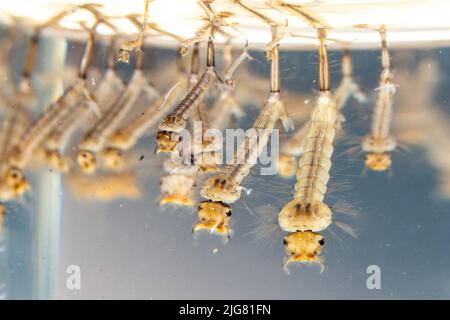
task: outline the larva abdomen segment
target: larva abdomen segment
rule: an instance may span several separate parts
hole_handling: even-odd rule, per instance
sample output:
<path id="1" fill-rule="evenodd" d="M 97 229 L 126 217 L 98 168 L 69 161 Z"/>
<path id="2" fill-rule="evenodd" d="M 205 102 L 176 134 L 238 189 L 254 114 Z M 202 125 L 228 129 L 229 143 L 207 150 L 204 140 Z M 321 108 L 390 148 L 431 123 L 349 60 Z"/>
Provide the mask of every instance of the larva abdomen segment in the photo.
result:
<path id="1" fill-rule="evenodd" d="M 333 151 L 333 143 L 335 134 L 336 110 L 333 100 L 326 94 L 321 94 L 311 120 L 304 148 L 304 152 L 301 157 L 299 163 L 299 168 L 297 172 L 297 182 L 295 186 L 295 193 L 294 197 L 302 199 L 308 202 L 315 201 L 323 201 L 324 196 L 329 178 L 329 171 L 331 167 L 331 158 Z"/>
<path id="2" fill-rule="evenodd" d="M 198 104 L 201 101 L 212 84 L 216 79 L 217 75 L 213 67 L 208 67 L 208 68 L 194 87 L 172 112 L 164 118 L 159 127 L 160 130 L 169 131 L 180 131 L 184 129 L 186 125 L 186 120 L 190 115 Z"/>
<path id="3" fill-rule="evenodd" d="M 77 82 L 75 85 L 68 89 L 66 94 L 62 96 L 48 108 L 35 124 L 22 136 L 20 141 L 17 145 L 11 152 L 8 160 L 11 165 L 22 167 L 26 161 L 28 155 L 51 131 L 59 120 L 66 114 L 71 111 L 73 107 L 80 103 L 82 86 L 84 85 L 84 82 Z"/>

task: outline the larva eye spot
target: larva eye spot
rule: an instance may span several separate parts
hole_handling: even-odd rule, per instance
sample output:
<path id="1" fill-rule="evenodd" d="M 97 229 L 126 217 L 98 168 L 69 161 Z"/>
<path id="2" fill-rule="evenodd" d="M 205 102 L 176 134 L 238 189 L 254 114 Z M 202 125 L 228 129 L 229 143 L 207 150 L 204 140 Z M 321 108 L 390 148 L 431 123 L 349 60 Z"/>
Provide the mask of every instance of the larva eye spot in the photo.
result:
<path id="1" fill-rule="evenodd" d="M 366 167 L 374 171 L 384 171 L 390 168 L 390 167 L 392 163 L 391 156 L 389 153 L 367 153 L 365 159 L 365 163 Z"/>
<path id="2" fill-rule="evenodd" d="M 88 151 L 79 151 L 77 155 L 77 161 L 81 169 L 84 173 L 91 173 L 95 171 L 96 167 L 96 160 L 95 156 L 92 152 Z"/>

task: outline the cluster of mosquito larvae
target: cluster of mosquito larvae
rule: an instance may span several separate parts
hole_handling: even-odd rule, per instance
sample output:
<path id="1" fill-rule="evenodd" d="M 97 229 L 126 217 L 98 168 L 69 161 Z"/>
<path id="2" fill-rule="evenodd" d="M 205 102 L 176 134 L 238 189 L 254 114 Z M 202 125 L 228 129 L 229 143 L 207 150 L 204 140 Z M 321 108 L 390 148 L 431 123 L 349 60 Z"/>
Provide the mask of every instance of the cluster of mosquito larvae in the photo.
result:
<path id="1" fill-rule="evenodd" d="M 251 60 L 246 42 L 242 53 L 233 61 L 231 35 L 223 28 L 236 26 L 226 20 L 232 14 L 214 11 L 209 0 L 198 1 L 205 13 L 205 23 L 192 39 L 183 40 L 148 23 L 148 4 L 146 0 L 143 21 L 134 15 L 126 17 L 136 26 L 139 38 L 125 42 L 108 17 L 103 16 L 95 5 L 76 6 L 76 10 L 88 10 L 96 19 L 92 25 L 80 24 L 88 36 L 77 76 L 66 88 L 61 96 L 53 102 L 35 119 L 30 115 L 33 93 L 30 78 L 37 54 L 41 30 L 55 24 L 75 9 L 64 11 L 36 29 L 30 40 L 20 85 L 1 93 L 1 101 L 4 115 L 0 135 L 0 201 L 6 202 L 18 199 L 30 188 L 24 173 L 37 157 L 55 170 L 68 174 L 70 184 L 81 197 L 107 200 L 122 196 L 136 199 L 140 194 L 126 155 L 133 149 L 141 138 L 152 131 L 157 131 L 155 153 L 168 155 L 163 164 L 164 174 L 160 180 L 160 205 L 197 207 L 198 220 L 193 227 L 193 232 L 204 230 L 230 238 L 232 233 L 230 226 L 232 207 L 241 197 L 245 182 L 279 122 L 287 132 L 294 129 L 280 84 L 280 42 L 286 35 L 286 26 L 252 9 L 239 0 L 230 1 L 269 25 L 272 38 L 265 51 L 270 68 L 269 91 L 251 128 L 258 135 L 245 137 L 234 153 L 231 161 L 222 166 L 221 150 L 222 142 L 207 134 L 209 128 L 222 131 L 244 115 L 236 88 L 250 86 L 234 78 L 235 71 L 240 68 L 245 60 Z M 283 238 L 286 251 L 284 267 L 295 261 L 323 264 L 321 252 L 325 241 L 322 233 L 333 223 L 333 210 L 325 202 L 336 135 L 343 126 L 342 110 L 351 96 L 363 103 L 365 97 L 353 79 L 350 53 L 345 49 L 342 58 L 342 81 L 335 91 L 331 91 L 327 49 L 326 45 L 329 26 L 319 17 L 276 0 L 273 4 L 296 13 L 317 31 L 319 90 L 309 117 L 283 144 L 277 161 L 279 174 L 285 178 L 296 176 L 293 198 L 280 209 L 277 220 L 279 228 L 288 234 Z M 365 166 L 378 172 L 391 167 L 391 154 L 397 145 L 390 131 L 393 96 L 395 92 L 386 39 L 386 28 L 382 25 L 378 30 L 381 36 L 381 60 L 382 68 L 370 133 L 363 140 L 361 148 L 366 154 Z M 178 58 L 178 76 L 164 91 L 158 91 L 149 81 L 144 70 L 145 38 L 155 33 L 171 37 L 180 42 L 180 54 Z M 96 29 L 99 24 L 107 25 L 115 35 L 108 37 L 109 44 L 107 69 L 99 85 L 92 89 L 88 81 L 88 73 L 97 38 Z M 115 72 L 116 62 L 128 63 L 134 55 L 134 72 L 126 85 Z M 222 46 L 222 64 L 216 65 L 217 36 L 227 39 Z M 71 142 L 75 147 L 75 157 L 69 156 Z M 197 203 L 197 190 L 204 201 Z M 185 67 L 185 55 L 190 57 L 190 63 Z M 200 123 L 200 137 L 195 133 Z M 201 57 L 205 47 L 205 62 Z M 81 137 L 74 133 L 83 130 Z"/>

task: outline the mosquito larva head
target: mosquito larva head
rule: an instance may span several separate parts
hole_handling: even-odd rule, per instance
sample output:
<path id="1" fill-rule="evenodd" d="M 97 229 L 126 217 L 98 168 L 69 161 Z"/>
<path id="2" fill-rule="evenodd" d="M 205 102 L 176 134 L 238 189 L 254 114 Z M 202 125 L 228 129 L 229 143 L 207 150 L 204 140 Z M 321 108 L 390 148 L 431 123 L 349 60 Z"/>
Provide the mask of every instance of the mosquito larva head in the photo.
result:
<path id="1" fill-rule="evenodd" d="M 96 158 L 94 154 L 90 151 L 82 150 L 78 152 L 77 157 L 77 161 L 81 169 L 84 173 L 92 173 L 95 171 L 96 167 Z"/>
<path id="2" fill-rule="evenodd" d="M 119 51 L 118 58 L 118 62 L 129 63 L 130 61 L 131 50 L 127 48 L 120 48 Z"/>
<path id="3" fill-rule="evenodd" d="M 14 199 L 24 194 L 30 187 L 23 173 L 19 168 L 12 167 L 5 171 L 3 176 L 3 180 L 0 185 L 0 200 L 6 201 Z"/>
<path id="4" fill-rule="evenodd" d="M 110 169 L 117 170 L 123 168 L 124 164 L 124 156 L 122 151 L 116 148 L 110 147 L 102 151 L 102 156 L 103 162 L 106 167 Z"/>
<path id="5" fill-rule="evenodd" d="M 220 174 L 210 178 L 206 180 L 200 192 L 201 196 L 205 198 L 209 199 L 213 201 L 219 201 L 227 203 L 232 203 L 236 201 L 240 198 L 241 194 L 241 187 L 239 183 L 233 179 L 224 174 Z"/>
<path id="6" fill-rule="evenodd" d="M 283 243 L 285 248 L 286 254 L 285 261 L 284 259 L 283 267 L 286 268 L 289 264 L 297 262 L 304 263 L 315 263 L 321 265 L 323 268 L 323 263 L 321 253 L 322 253 L 322 249 L 325 243 L 325 240 L 323 236 L 317 233 L 309 231 L 303 232 L 296 232 L 288 234 L 284 239 Z"/>
<path id="7" fill-rule="evenodd" d="M 176 132 L 166 131 L 160 131 L 157 133 L 156 140 L 156 153 L 170 153 L 174 151 L 178 144 L 182 141 L 182 137 L 178 134 Z"/>
<path id="8" fill-rule="evenodd" d="M 285 178 L 289 178 L 295 175 L 297 170 L 297 161 L 295 157 L 287 155 L 281 154 L 278 159 L 278 172 L 281 177 Z"/>
<path id="9" fill-rule="evenodd" d="M 68 160 L 65 156 L 58 151 L 52 150 L 47 150 L 46 154 L 46 158 L 49 163 L 51 167 L 60 172 L 66 173 L 68 172 L 70 168 Z"/>
<path id="10" fill-rule="evenodd" d="M 390 168 L 392 162 L 390 153 L 367 153 L 365 156 L 365 163 L 366 167 L 374 171 L 384 171 Z"/>
<path id="11" fill-rule="evenodd" d="M 186 128 L 186 120 L 182 118 L 184 117 L 168 115 L 162 121 L 159 125 L 159 129 L 161 130 L 175 132 L 179 132 Z"/>
<path id="12" fill-rule="evenodd" d="M 229 226 L 229 223 L 232 212 L 229 206 L 221 202 L 204 201 L 199 204 L 197 211 L 198 213 L 198 221 L 193 227 L 193 233 L 197 232 L 201 230 L 205 230 L 230 238 L 231 230 Z"/>
<path id="13" fill-rule="evenodd" d="M 372 135 L 368 135 L 363 139 L 362 146 L 363 151 L 373 153 L 384 153 L 392 151 L 396 148 L 396 143 L 395 138 L 391 136 L 385 137 L 376 137 Z"/>
<path id="14" fill-rule="evenodd" d="M 312 231 L 317 232 L 326 229 L 332 222 L 332 211 L 327 205 L 321 202 L 315 201 L 311 203 L 307 203 L 299 199 L 294 198 L 283 207 L 278 216 L 278 221 L 280 226 L 283 230 L 288 232 L 307 231 Z"/>

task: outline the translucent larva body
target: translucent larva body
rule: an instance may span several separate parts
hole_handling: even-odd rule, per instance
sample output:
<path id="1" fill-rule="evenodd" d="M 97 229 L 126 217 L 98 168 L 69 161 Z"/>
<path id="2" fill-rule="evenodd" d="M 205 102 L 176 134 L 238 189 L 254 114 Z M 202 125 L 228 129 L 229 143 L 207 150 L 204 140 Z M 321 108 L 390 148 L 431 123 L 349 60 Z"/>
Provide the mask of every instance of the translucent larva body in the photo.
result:
<path id="1" fill-rule="evenodd" d="M 370 134 L 365 137 L 362 143 L 362 149 L 366 154 L 365 165 L 372 170 L 377 171 L 383 171 L 387 169 L 391 166 L 391 157 L 390 153 L 396 148 L 396 139 L 390 134 L 393 106 L 393 97 L 395 93 L 395 87 L 393 83 L 393 75 L 390 69 L 390 62 L 386 39 L 386 31 L 383 26 L 380 31 L 382 42 L 381 54 L 382 70 L 380 78 L 380 85 L 378 89 L 379 92 L 373 114 Z"/>
<path id="2" fill-rule="evenodd" d="M 76 83 L 68 89 L 64 95 L 62 96 L 46 110 L 26 133 L 24 133 L 19 142 L 11 151 L 8 158 L 9 165 L 20 168 L 23 168 L 28 160 L 31 153 L 45 138 L 53 129 L 61 119 L 79 105 L 83 103 L 83 98 L 87 91 L 86 85 L 84 79 L 78 79 Z"/>
<path id="3" fill-rule="evenodd" d="M 333 152 L 333 143 L 336 129 L 335 128 L 337 112 L 333 99 L 329 92 L 323 91 L 319 94 L 316 106 L 311 117 L 307 138 L 305 142 L 304 151 L 300 159 L 297 174 L 297 182 L 295 186 L 294 199 L 287 203 L 280 212 L 278 219 L 281 228 L 286 231 L 291 232 L 312 230 L 310 231 L 320 231 L 324 229 L 332 222 L 331 217 L 331 210 L 323 202 L 329 178 L 329 171 L 331 167 L 331 156 Z"/>

